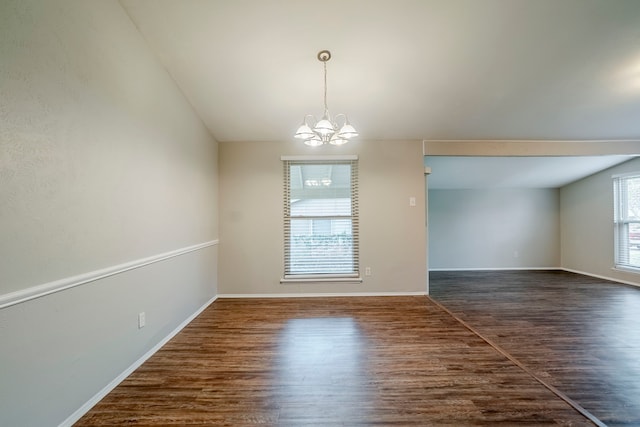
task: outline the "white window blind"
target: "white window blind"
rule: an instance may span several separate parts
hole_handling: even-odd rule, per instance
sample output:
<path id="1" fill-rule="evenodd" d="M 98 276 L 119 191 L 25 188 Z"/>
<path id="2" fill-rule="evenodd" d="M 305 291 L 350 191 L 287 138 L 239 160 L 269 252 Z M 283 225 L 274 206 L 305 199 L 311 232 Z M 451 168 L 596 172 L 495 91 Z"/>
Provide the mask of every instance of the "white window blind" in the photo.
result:
<path id="1" fill-rule="evenodd" d="M 307 278 L 346 278 L 359 276 L 359 252 L 358 247 L 359 235 L 358 212 L 358 175 L 357 160 L 284 160 L 284 216 L 285 258 L 284 279 Z"/>
<path id="2" fill-rule="evenodd" d="M 615 259 L 615 263 L 616 267 L 640 269 L 640 174 L 614 176 L 614 201 Z"/>

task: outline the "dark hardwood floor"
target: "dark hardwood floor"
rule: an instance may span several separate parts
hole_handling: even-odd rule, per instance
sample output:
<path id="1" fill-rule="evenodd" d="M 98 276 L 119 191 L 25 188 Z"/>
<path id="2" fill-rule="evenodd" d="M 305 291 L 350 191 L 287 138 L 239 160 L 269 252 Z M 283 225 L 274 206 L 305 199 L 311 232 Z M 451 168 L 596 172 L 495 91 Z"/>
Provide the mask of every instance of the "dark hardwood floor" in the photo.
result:
<path id="1" fill-rule="evenodd" d="M 557 271 L 497 271 L 493 272 L 430 272 L 430 293 L 432 298 L 440 303 L 541 378 L 553 385 L 609 426 L 640 426 L 640 289 L 572 273 Z"/>
<path id="2" fill-rule="evenodd" d="M 427 297 L 372 297 L 218 300 L 81 419 L 76 426 L 134 425 L 141 426 L 179 425 L 276 426 L 466 426 L 542 426 L 546 425 L 587 426 L 594 424 L 518 366 L 473 333 Z M 545 343 L 548 358 L 563 357 L 562 348 Z M 559 313 L 561 323 L 583 324 Z M 522 305 L 530 306 L 530 298 L 522 295 Z M 565 348 L 570 349 L 574 344 L 565 341 Z M 527 329 L 530 323 L 520 323 Z"/>

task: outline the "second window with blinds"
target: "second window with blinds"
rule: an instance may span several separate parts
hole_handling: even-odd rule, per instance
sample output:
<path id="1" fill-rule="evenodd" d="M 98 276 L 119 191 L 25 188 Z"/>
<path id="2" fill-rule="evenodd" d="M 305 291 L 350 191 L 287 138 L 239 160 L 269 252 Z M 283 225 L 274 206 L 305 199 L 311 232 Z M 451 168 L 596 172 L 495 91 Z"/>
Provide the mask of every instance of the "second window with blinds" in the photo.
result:
<path id="1" fill-rule="evenodd" d="M 359 237 L 358 214 L 358 171 L 357 156 L 335 158 L 315 158 L 283 157 L 284 173 L 284 216 L 285 260 L 283 281 L 320 280 L 359 280 L 359 257 L 358 245 Z"/>
<path id="2" fill-rule="evenodd" d="M 614 238 L 615 242 L 615 268 L 629 269 L 635 272 L 640 272 L 640 173 L 613 176 L 614 190 L 614 226 L 615 234 Z"/>

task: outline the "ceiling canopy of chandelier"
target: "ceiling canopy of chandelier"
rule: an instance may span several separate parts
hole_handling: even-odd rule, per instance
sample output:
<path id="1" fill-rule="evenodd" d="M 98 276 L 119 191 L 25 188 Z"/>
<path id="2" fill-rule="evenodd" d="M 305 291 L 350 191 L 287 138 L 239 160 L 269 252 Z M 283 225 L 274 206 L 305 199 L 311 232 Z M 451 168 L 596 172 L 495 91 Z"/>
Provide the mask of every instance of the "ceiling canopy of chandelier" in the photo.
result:
<path id="1" fill-rule="evenodd" d="M 313 146 L 320 146 L 324 144 L 342 145 L 348 142 L 352 138 L 358 136 L 358 132 L 355 129 L 349 122 L 346 114 L 337 114 L 332 121 L 327 105 L 327 62 L 331 57 L 331 53 L 327 50 L 321 50 L 317 56 L 318 60 L 322 62 L 324 67 L 324 114 L 321 120 L 317 121 L 313 115 L 309 114 L 305 116 L 294 137 L 303 140 L 306 145 Z M 342 125 L 338 125 L 338 119 L 341 119 Z"/>

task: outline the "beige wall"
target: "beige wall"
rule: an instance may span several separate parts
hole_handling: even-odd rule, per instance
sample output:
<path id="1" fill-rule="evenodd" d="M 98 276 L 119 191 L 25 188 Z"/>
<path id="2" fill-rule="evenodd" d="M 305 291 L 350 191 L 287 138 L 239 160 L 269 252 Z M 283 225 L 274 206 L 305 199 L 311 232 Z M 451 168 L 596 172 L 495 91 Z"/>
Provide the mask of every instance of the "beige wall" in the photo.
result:
<path id="1" fill-rule="evenodd" d="M 614 265 L 613 197 L 612 175 L 633 172 L 640 172 L 640 159 L 634 159 L 561 188 L 561 260 L 563 268 L 575 271 L 640 285 L 640 275 L 611 269 Z"/>
<path id="2" fill-rule="evenodd" d="M 217 239 L 217 146 L 165 70 L 161 67 L 117 1 L 61 0 L 57 1 L 5 0 L 0 5 L 0 299 L 84 275 Z M 211 246 L 180 256 L 0 309 L 0 426 L 57 426 L 203 305 L 216 295 L 217 246 Z M 146 311 L 147 327 L 137 329 L 137 313 Z"/>
<path id="3" fill-rule="evenodd" d="M 429 266 L 431 270 L 445 269 L 556 268 L 560 267 L 559 189 L 475 189 L 473 190 L 429 190 Z"/>
<path id="4" fill-rule="evenodd" d="M 285 294 L 426 292 L 425 187 L 421 141 L 392 141 L 384 142 L 356 140 L 342 147 L 323 147 L 312 149 L 296 141 L 286 142 L 220 142 L 220 252 L 219 293 L 224 294 Z M 315 154 L 357 154 L 359 158 L 360 218 L 360 249 L 361 271 L 370 266 L 373 275 L 364 278 L 363 284 L 329 284 L 325 283 L 303 284 L 279 284 L 283 271 L 283 170 L 281 155 L 307 155 Z M 416 207 L 409 207 L 409 197 L 416 197 Z"/>

